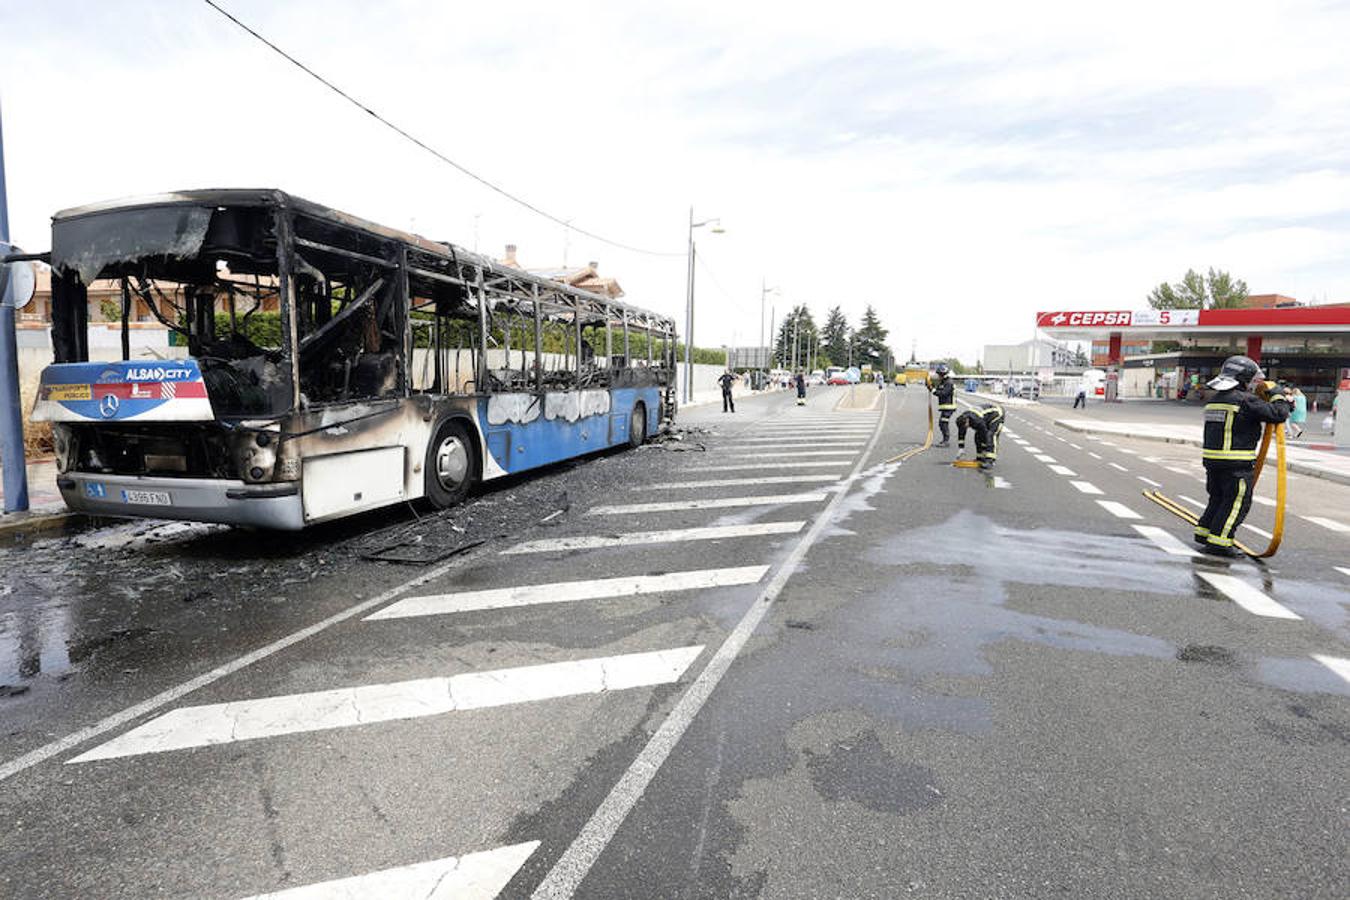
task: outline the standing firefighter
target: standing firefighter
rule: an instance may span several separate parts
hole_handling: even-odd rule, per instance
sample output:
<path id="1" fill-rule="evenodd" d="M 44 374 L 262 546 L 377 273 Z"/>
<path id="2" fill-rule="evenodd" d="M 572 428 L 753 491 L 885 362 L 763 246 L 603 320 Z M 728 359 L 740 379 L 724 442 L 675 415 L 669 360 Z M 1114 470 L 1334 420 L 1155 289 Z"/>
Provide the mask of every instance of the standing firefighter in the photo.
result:
<path id="1" fill-rule="evenodd" d="M 1287 398 L 1278 394 L 1269 401 L 1264 399 L 1273 386 L 1264 381 L 1264 374 L 1256 362 L 1245 356 L 1232 356 L 1224 362 L 1217 377 L 1207 383 L 1217 392 L 1205 406 L 1203 450 L 1202 455 L 1207 478 L 1208 503 L 1196 526 L 1194 537 L 1207 554 L 1234 557 L 1243 555 L 1234 546 L 1234 535 L 1250 509 L 1257 449 L 1265 423 L 1284 423 L 1290 412 Z"/>
<path id="2" fill-rule="evenodd" d="M 938 379 L 930 384 L 930 389 L 938 401 L 939 423 L 942 439 L 937 446 L 942 447 L 949 446 L 950 440 L 949 421 L 957 408 L 954 396 L 954 384 L 950 376 L 949 367 L 944 363 L 940 363 L 936 366 L 935 373 Z"/>
<path id="3" fill-rule="evenodd" d="M 986 403 L 978 411 L 968 410 L 956 418 L 958 434 L 958 450 L 964 450 L 967 429 L 973 431 L 976 455 L 980 468 L 987 469 L 993 466 L 997 458 L 998 436 L 1002 426 L 1004 414 L 1002 408 L 992 403 Z"/>
<path id="4" fill-rule="evenodd" d="M 718 382 L 721 386 L 723 407 L 723 412 L 735 413 L 734 400 L 732 392 L 733 386 L 739 377 L 729 369 L 719 377 Z"/>

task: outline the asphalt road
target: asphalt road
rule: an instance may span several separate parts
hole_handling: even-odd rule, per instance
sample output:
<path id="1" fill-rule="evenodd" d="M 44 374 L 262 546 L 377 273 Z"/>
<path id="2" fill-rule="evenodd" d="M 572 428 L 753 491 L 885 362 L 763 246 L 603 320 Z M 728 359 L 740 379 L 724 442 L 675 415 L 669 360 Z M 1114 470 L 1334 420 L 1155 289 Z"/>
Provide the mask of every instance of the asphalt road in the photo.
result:
<path id="1" fill-rule="evenodd" d="M 735 416 L 701 408 L 681 415 L 685 439 L 597 457 L 490 488 L 449 514 L 419 520 L 399 509 L 284 537 L 213 528 L 127 524 L 3 548 L 0 618 L 0 896 L 27 897 L 422 897 L 1342 897 L 1350 876 L 1346 813 L 1350 797 L 1350 488 L 1292 475 L 1285 547 L 1266 565 L 1193 557 L 1184 525 L 1139 495 L 1146 486 L 1202 502 L 1195 449 L 1130 440 L 1096 441 L 1057 429 L 1037 407 L 1013 409 L 994 473 L 951 468 L 951 449 L 884 463 L 924 437 L 927 396 L 918 387 L 884 390 L 872 411 L 835 409 L 843 389 L 815 389 L 805 409 L 782 393 L 742 400 Z M 1249 522 L 1269 531 L 1274 509 L 1261 503 Z"/>

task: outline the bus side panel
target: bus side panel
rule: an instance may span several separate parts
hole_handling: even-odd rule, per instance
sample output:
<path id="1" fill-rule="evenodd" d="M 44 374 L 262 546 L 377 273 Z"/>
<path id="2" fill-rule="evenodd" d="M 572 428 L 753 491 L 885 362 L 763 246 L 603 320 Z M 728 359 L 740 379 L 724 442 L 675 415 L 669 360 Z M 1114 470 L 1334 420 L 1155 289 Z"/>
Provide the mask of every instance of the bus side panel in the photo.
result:
<path id="1" fill-rule="evenodd" d="M 491 460 L 502 472 L 488 473 L 492 466 L 484 466 L 484 478 L 516 473 L 566 460 L 621 444 L 626 441 L 628 416 L 638 399 L 648 405 L 648 433 L 652 434 L 659 421 L 655 413 L 659 399 L 659 388 L 653 387 L 573 392 L 545 392 L 542 409 L 535 394 L 510 394 L 494 395 L 480 400 L 479 421 L 486 422 L 485 445 Z M 622 418 L 622 429 L 617 429 L 613 420 Z"/>

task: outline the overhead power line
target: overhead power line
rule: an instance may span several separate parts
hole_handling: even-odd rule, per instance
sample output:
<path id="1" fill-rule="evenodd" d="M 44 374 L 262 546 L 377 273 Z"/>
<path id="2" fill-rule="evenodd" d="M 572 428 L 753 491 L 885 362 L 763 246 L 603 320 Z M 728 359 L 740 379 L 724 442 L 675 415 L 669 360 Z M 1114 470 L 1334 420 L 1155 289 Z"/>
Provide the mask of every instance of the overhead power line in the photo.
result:
<path id="1" fill-rule="evenodd" d="M 608 245 L 639 254 L 670 257 L 685 256 L 684 252 L 658 251 L 635 246 L 611 239 L 571 224 L 569 220 L 565 220 L 542 209 L 469 169 L 392 122 L 306 65 L 212 0 L 202 1 L 241 29 L 327 88 L 386 127 L 461 173 L 492 191 L 538 215 L 570 230 Z"/>

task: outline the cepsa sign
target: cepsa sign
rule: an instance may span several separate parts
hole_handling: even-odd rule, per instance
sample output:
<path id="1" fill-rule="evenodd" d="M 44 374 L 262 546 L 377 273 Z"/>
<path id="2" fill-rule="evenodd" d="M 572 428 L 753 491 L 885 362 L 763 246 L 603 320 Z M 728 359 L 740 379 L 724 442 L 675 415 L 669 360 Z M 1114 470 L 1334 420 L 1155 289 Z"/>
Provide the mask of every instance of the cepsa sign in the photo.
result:
<path id="1" fill-rule="evenodd" d="M 1133 313 L 1129 311 L 1076 311 L 1072 312 L 1058 312 L 1038 313 L 1037 327 L 1080 327 L 1084 326 L 1125 327 L 1131 325 Z"/>
<path id="2" fill-rule="evenodd" d="M 1137 311 L 1067 311 L 1038 313 L 1037 327 L 1044 328 L 1067 327 L 1110 327 L 1195 325 L 1198 321 L 1198 310 L 1149 309 Z"/>

